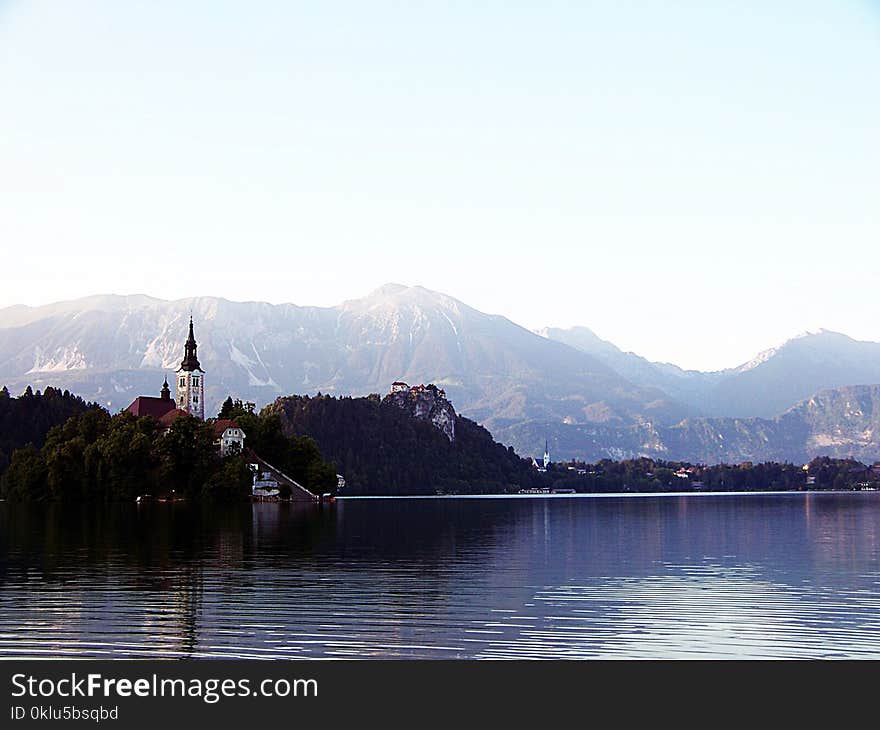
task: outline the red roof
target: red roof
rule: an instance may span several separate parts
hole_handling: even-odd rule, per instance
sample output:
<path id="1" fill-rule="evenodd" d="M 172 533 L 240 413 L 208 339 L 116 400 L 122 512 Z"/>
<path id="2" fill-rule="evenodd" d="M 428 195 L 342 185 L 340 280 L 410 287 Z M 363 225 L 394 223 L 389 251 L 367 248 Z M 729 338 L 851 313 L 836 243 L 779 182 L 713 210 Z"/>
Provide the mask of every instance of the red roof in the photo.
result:
<path id="1" fill-rule="evenodd" d="M 169 411 L 158 420 L 165 426 L 170 426 L 178 417 L 191 415 L 187 411 L 177 408 Z"/>
<path id="2" fill-rule="evenodd" d="M 213 425 L 215 437 L 221 437 L 227 428 L 240 428 L 236 421 L 229 419 L 217 419 Z"/>
<path id="3" fill-rule="evenodd" d="M 176 405 L 174 399 L 165 399 L 157 397 L 139 396 L 128 406 L 127 410 L 137 417 L 150 416 L 160 419 L 169 412 L 175 409 Z"/>

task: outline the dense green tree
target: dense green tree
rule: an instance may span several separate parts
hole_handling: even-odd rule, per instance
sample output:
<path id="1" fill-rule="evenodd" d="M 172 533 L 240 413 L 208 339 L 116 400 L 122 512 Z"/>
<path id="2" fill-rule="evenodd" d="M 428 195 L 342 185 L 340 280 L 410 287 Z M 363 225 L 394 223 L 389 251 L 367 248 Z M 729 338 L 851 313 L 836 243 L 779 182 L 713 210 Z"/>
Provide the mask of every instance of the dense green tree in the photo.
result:
<path id="1" fill-rule="evenodd" d="M 158 442 L 158 455 L 162 485 L 167 489 L 188 497 L 197 496 L 215 468 L 217 458 L 214 448 L 213 430 L 210 425 L 192 416 L 182 416 L 174 420 L 169 430 Z"/>
<path id="2" fill-rule="evenodd" d="M 217 501 L 231 502 L 244 500 L 250 493 L 253 482 L 253 473 L 250 469 L 247 459 L 240 455 L 233 455 L 224 459 L 222 465 L 208 478 L 202 489 L 202 496 Z"/>
<path id="3" fill-rule="evenodd" d="M 92 484 L 98 486 L 97 494 L 93 494 L 87 489 L 84 497 L 99 496 L 109 501 L 130 500 L 142 494 L 153 494 L 163 491 L 159 478 L 159 459 L 156 447 L 165 441 L 160 435 L 158 421 L 148 417 L 138 418 L 125 411 L 113 417 L 106 431 L 86 452 L 86 468 Z"/>
<path id="4" fill-rule="evenodd" d="M 44 500 L 49 497 L 46 479 L 47 473 L 46 461 L 42 453 L 31 444 L 13 452 L 9 466 L 3 476 L 0 491 L 6 499 L 15 500 Z"/>
<path id="5" fill-rule="evenodd" d="M 29 387 L 22 397 L 14 398 L 9 395 L 8 388 L 4 387 L 0 392 L 0 475 L 7 468 L 9 458 L 14 450 L 30 443 L 38 448 L 42 446 L 49 432 L 54 426 L 62 424 L 71 416 L 90 410 L 101 410 L 97 405 L 87 403 L 80 398 L 51 387 L 46 388 L 42 394 L 36 396 Z"/>
<path id="6" fill-rule="evenodd" d="M 223 403 L 221 409 L 218 414 L 218 419 L 226 419 L 231 418 L 233 412 L 234 406 L 233 400 L 230 395 Z"/>

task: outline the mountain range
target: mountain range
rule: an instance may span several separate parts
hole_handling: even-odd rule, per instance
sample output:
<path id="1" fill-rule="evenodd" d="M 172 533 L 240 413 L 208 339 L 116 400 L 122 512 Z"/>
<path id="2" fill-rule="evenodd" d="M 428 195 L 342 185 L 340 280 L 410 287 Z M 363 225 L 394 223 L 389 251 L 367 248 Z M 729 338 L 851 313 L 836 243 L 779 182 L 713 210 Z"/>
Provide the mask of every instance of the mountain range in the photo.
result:
<path id="1" fill-rule="evenodd" d="M 526 455 L 542 453 L 545 439 L 551 443 L 554 458 L 619 458 L 639 455 L 713 463 L 764 459 L 803 461 L 820 454 L 873 460 L 880 452 L 880 345 L 826 331 L 798 336 L 736 368 L 714 372 L 689 371 L 623 351 L 583 327 L 532 332 L 501 316 L 484 314 L 451 297 L 419 287 L 389 284 L 365 297 L 327 308 L 237 301 L 208 297 L 169 301 L 143 296 L 98 296 L 37 307 L 14 306 L 0 310 L 0 381 L 14 391 L 51 385 L 64 388 L 118 411 L 138 395 L 157 394 L 163 378 L 179 366 L 190 314 L 194 317 L 201 363 L 206 372 L 208 410 L 214 412 L 227 394 L 262 405 L 289 394 L 361 395 L 387 392 L 393 380 L 443 386 L 460 413 L 485 425 L 500 440 Z"/>

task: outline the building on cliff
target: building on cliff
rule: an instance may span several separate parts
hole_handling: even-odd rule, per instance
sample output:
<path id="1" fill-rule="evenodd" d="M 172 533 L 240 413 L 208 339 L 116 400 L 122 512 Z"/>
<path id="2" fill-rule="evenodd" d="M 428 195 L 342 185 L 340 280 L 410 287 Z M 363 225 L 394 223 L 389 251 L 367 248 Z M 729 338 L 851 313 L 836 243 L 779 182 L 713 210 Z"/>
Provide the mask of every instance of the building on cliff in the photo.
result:
<path id="1" fill-rule="evenodd" d="M 455 424 L 456 414 L 452 405 L 447 399 L 445 391 L 433 384 L 410 386 L 400 380 L 392 384 L 391 391 L 384 400 L 410 413 L 417 419 L 429 421 L 445 435 L 451 443 L 455 441 Z"/>
<path id="2" fill-rule="evenodd" d="M 402 381 L 395 381 L 391 386 L 390 394 L 396 394 L 400 393 L 419 394 L 428 392 L 445 399 L 447 394 L 444 389 L 440 388 L 433 384 L 422 384 L 411 386 Z"/>

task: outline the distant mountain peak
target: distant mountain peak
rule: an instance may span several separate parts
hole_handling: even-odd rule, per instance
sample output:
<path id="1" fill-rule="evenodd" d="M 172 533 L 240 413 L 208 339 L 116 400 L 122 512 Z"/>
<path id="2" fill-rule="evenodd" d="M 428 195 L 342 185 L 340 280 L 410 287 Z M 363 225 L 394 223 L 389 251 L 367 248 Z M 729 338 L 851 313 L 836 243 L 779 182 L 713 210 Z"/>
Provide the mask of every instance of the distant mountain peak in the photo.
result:
<path id="1" fill-rule="evenodd" d="M 415 313 L 439 312 L 447 315 L 458 315 L 466 311 L 472 311 L 469 307 L 451 296 L 431 290 L 419 285 L 407 286 L 395 283 L 388 283 L 375 290 L 365 297 L 344 302 L 342 309 L 349 312 L 356 311 L 378 313 L 409 311 Z"/>
<path id="2" fill-rule="evenodd" d="M 780 345 L 764 350 L 747 362 L 733 369 L 732 373 L 743 373 L 754 369 L 780 355 L 794 348 L 802 349 L 804 347 L 812 349 L 840 343 L 845 345 L 858 344 L 858 341 L 844 334 L 823 328 L 816 330 L 806 330 L 786 340 Z"/>
<path id="3" fill-rule="evenodd" d="M 410 289 L 408 286 L 393 282 L 389 282 L 379 287 L 367 295 L 364 299 L 373 299 L 391 297 L 398 295 Z"/>

